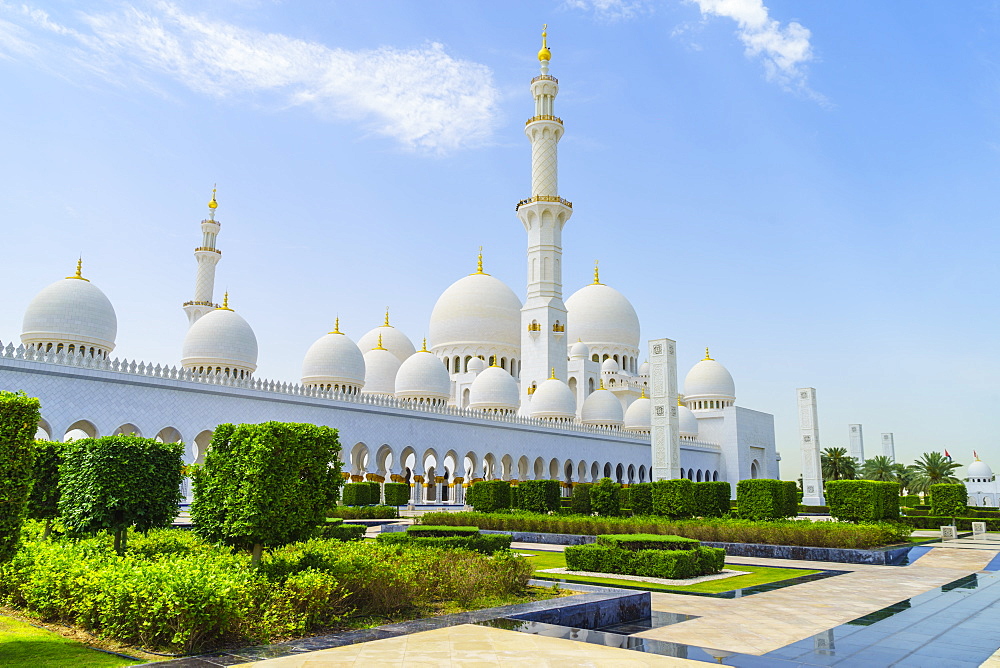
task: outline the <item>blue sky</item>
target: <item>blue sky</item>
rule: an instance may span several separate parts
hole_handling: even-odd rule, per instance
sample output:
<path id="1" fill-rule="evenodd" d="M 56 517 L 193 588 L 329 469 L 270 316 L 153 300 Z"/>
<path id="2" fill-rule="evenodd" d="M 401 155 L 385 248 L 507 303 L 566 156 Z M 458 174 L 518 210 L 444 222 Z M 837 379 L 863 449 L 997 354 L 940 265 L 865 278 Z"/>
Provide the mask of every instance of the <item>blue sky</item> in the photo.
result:
<path id="1" fill-rule="evenodd" d="M 868 451 L 877 454 L 879 432 L 894 432 L 900 461 L 943 446 L 965 464 L 974 449 L 998 466 L 997 188 L 1000 153 L 1000 10 L 996 2 L 898 3 L 736 0 L 487 2 L 101 2 L 23 3 L 0 0 L 0 209 L 6 252 L 0 268 L 0 340 L 17 339 L 24 307 L 41 287 L 71 273 L 78 253 L 84 256 L 84 273 L 107 293 L 119 314 L 118 356 L 176 364 L 187 321 L 179 305 L 192 297 L 199 226 L 213 183 L 218 183 L 221 261 L 216 286 L 255 329 L 261 347 L 258 376 L 297 381 L 303 353 L 340 316 L 342 329 L 357 339 L 391 309 L 393 323 L 419 344 L 437 295 L 474 268 L 477 248 L 484 245 L 486 269 L 523 295 L 525 236 L 512 207 L 529 193 L 529 147 L 521 128 L 533 111 L 527 82 L 537 73 L 540 24 L 548 23 L 553 72 L 561 81 L 557 112 L 567 124 L 560 150 L 560 194 L 574 202 L 574 216 L 563 233 L 566 295 L 589 283 L 594 259 L 601 260 L 602 280 L 630 297 L 640 316 L 644 339 L 668 336 L 679 343 L 681 378 L 707 347 L 736 377 L 738 404 L 773 413 L 785 478 L 798 474 L 795 387 L 818 388 L 822 446 L 846 446 L 848 423 L 864 424 Z"/>

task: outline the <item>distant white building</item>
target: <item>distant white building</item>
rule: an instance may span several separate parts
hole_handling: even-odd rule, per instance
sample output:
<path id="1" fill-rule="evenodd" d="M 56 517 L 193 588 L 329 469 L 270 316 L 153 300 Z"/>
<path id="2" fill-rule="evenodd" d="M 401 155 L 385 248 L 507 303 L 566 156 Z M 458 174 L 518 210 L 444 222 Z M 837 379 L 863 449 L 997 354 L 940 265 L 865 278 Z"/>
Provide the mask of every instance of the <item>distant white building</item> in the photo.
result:
<path id="1" fill-rule="evenodd" d="M 975 460 L 967 467 L 965 481 L 968 497 L 967 505 L 994 507 L 1000 505 L 1000 487 L 990 466 L 975 456 Z"/>

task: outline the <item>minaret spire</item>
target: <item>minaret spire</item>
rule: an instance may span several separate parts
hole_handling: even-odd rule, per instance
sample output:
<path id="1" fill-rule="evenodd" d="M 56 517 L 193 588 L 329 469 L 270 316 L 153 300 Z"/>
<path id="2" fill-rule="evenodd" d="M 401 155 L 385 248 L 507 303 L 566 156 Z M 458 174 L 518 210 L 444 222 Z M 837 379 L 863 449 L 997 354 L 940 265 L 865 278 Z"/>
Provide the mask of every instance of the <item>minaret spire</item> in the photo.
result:
<path id="1" fill-rule="evenodd" d="M 221 228 L 220 223 L 214 219 L 218 204 L 216 197 L 217 188 L 213 184 L 212 197 L 208 203 L 209 217 L 201 222 L 203 237 L 201 245 L 195 249 L 195 256 L 197 263 L 197 269 L 194 299 L 184 303 L 183 307 L 189 318 L 189 324 L 193 324 L 202 316 L 215 308 L 214 297 L 215 270 L 217 264 L 221 258 L 221 251 L 216 248 L 217 236 Z"/>
<path id="2" fill-rule="evenodd" d="M 542 73 L 532 79 L 530 88 L 534 103 L 534 115 L 526 122 L 525 133 L 531 144 L 531 196 L 519 202 L 516 208 L 517 214 L 527 233 L 527 296 L 522 310 L 521 383 L 522 402 L 528 402 L 532 382 L 539 384 L 549 377 L 550 370 L 554 368 L 557 378 L 567 378 L 567 353 L 564 335 L 567 317 L 562 294 L 561 269 L 561 235 L 563 227 L 572 214 L 572 204 L 558 195 L 557 145 L 563 134 L 563 121 L 555 115 L 554 102 L 558 92 L 558 79 L 548 74 L 551 52 L 547 43 L 547 23 L 542 31 L 542 47 L 538 53 Z"/>

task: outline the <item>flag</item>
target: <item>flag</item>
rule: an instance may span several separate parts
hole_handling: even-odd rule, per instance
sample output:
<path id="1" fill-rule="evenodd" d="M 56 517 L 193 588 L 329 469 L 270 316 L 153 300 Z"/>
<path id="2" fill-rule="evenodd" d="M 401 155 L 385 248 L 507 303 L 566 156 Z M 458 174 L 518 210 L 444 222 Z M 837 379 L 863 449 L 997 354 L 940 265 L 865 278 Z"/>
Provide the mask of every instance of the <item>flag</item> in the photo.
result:
<path id="1" fill-rule="evenodd" d="M 978 455 L 974 449 L 974 459 L 978 461 Z"/>
<path id="2" fill-rule="evenodd" d="M 950 462 L 952 458 L 951 456 L 948 452 L 946 448 L 944 451 L 944 455 Z"/>

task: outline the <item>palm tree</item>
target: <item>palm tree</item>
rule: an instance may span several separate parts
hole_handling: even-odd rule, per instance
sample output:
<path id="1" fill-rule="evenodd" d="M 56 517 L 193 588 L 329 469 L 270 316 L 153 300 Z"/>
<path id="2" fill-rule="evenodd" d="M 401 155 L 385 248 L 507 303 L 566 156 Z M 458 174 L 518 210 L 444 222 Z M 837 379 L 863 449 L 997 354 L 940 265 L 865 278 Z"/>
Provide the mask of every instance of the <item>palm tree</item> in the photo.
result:
<path id="1" fill-rule="evenodd" d="M 893 463 L 892 459 L 887 456 L 881 455 L 865 460 L 862 469 L 862 475 L 864 479 L 877 481 L 894 482 L 900 482 L 899 477 L 900 472 L 898 469 L 899 465 Z"/>
<path id="2" fill-rule="evenodd" d="M 857 478 L 857 460 L 848 456 L 846 449 L 839 447 L 825 448 L 821 453 L 821 462 L 822 472 L 824 480 L 830 480 L 853 479 Z"/>
<path id="3" fill-rule="evenodd" d="M 927 494 L 930 490 L 931 485 L 941 483 L 960 483 L 960 479 L 953 475 L 954 471 L 962 465 L 958 462 L 954 462 L 937 452 L 929 452 L 922 455 L 914 464 L 914 475 L 909 485 L 909 490 Z"/>

